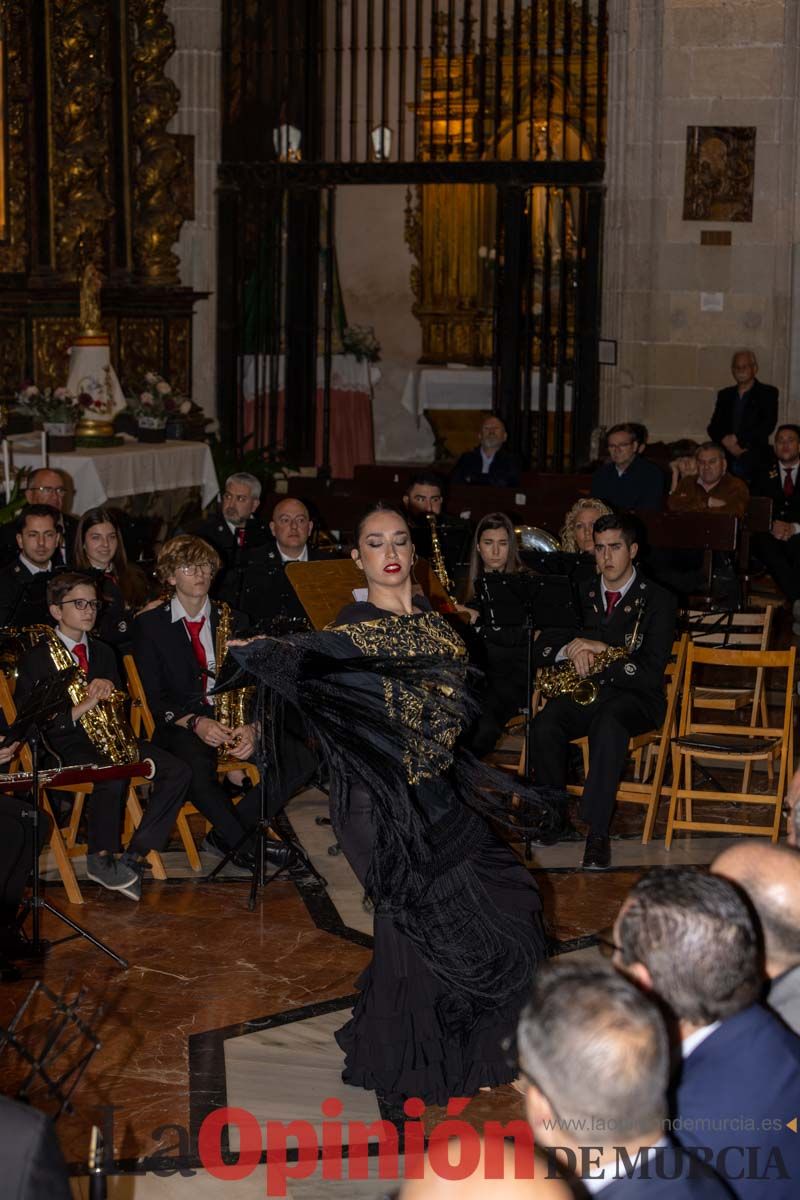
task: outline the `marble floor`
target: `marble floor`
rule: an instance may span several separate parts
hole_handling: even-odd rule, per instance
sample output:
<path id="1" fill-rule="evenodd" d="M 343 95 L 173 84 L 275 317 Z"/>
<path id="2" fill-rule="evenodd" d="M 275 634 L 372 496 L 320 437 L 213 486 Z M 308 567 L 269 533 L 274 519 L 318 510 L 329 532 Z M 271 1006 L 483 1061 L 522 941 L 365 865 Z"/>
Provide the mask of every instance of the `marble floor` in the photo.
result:
<path id="1" fill-rule="evenodd" d="M 320 1136 L 323 1100 L 340 1101 L 345 1145 L 351 1128 L 399 1115 L 382 1110 L 373 1094 L 345 1086 L 333 1033 L 348 1017 L 355 980 L 370 958 L 372 919 L 344 856 L 327 853 L 335 841 L 330 826 L 316 822 L 328 812 L 325 795 L 312 789 L 295 798 L 287 811 L 295 832 L 327 882 L 326 888 L 275 881 L 259 897 L 254 913 L 247 910 L 249 883 L 232 871 L 215 884 L 193 874 L 179 849 L 166 852 L 167 882 L 146 882 L 139 906 L 85 883 L 85 905 L 71 908 L 51 871 L 47 897 L 131 962 L 126 972 L 82 939 L 64 936 L 70 932 L 46 913 L 44 934 L 56 941 L 42 966 L 26 965 L 24 981 L 0 986 L 0 1023 L 6 1025 L 38 977 L 56 994 L 78 999 L 77 1011 L 100 1043 L 72 1096 L 74 1111 L 60 1116 L 57 1133 L 73 1171 L 75 1196 L 89 1196 L 84 1167 L 91 1124 L 103 1126 L 112 1167 L 109 1196 L 142 1200 L 225 1195 L 233 1200 L 265 1195 L 267 1180 L 260 1139 L 252 1173 L 240 1181 L 220 1181 L 202 1169 L 196 1146 L 205 1116 L 227 1105 L 251 1112 L 262 1137 L 266 1123 L 306 1122 Z M 640 843 L 641 809 L 628 805 L 614 821 L 613 869 L 605 874 L 580 872 L 581 843 L 535 848 L 530 866 L 541 889 L 553 954 L 597 955 L 597 933 L 612 924 L 622 899 L 642 870 L 656 863 L 707 864 L 730 838 L 695 834 L 679 836 L 667 854 L 662 833 L 647 847 Z M 374 1176 L 364 1179 L 323 1179 L 317 1163 L 289 1165 L 299 1177 L 287 1181 L 287 1195 L 298 1200 L 376 1197 L 382 1193 L 374 1156 L 364 1166 Z M 508 1120 L 522 1115 L 521 1097 L 509 1086 L 472 1098 L 462 1117 L 479 1129 L 487 1119 Z M 21 1036 L 34 1048 L 52 1026 L 53 1004 L 40 994 L 23 1018 Z M 1 1055 L 3 1091 L 13 1095 L 24 1073 L 18 1057 L 7 1048 Z M 428 1130 L 445 1117 L 444 1109 L 428 1108 L 423 1119 Z M 52 1105 L 43 1087 L 31 1092 L 32 1103 L 47 1110 Z M 234 1131 L 228 1148 L 238 1148 Z M 205 870 L 215 864 L 204 856 Z"/>

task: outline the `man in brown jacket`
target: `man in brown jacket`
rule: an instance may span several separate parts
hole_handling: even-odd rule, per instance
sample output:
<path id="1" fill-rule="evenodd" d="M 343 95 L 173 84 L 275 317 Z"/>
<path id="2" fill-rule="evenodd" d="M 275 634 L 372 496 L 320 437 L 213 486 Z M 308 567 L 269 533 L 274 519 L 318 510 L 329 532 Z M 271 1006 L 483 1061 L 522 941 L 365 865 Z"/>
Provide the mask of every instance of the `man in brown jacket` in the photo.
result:
<path id="1" fill-rule="evenodd" d="M 696 474 L 684 476 L 668 498 L 668 509 L 672 512 L 714 512 L 741 518 L 745 513 L 749 498 L 749 490 L 743 480 L 727 473 L 727 464 L 724 449 L 714 442 L 706 442 L 699 447 L 695 456 L 697 467 Z"/>

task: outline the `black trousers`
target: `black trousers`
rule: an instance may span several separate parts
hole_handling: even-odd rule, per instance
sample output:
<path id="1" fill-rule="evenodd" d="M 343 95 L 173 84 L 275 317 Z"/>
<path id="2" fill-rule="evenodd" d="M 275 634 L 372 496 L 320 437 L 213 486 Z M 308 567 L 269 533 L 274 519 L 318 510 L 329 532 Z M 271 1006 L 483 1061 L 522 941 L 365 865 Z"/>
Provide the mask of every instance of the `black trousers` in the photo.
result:
<path id="1" fill-rule="evenodd" d="M 800 598 L 800 535 L 796 535 L 785 541 L 780 540 L 769 533 L 759 533 L 753 537 L 752 547 L 753 553 L 765 566 L 779 588 L 793 602 Z"/>
<path id="2" fill-rule="evenodd" d="M 642 694 L 602 688 L 598 698 L 592 705 L 580 706 L 567 696 L 550 700 L 533 722 L 533 763 L 535 784 L 561 789 L 566 785 L 567 757 L 569 744 L 573 739 L 588 736 L 590 755 L 590 769 L 585 783 L 580 809 L 581 819 L 588 823 L 592 834 L 607 834 L 612 818 L 617 788 L 626 764 L 629 738 L 653 728 L 659 723 L 643 702 Z"/>
<path id="3" fill-rule="evenodd" d="M 188 799 L 211 824 L 228 847 L 233 847 L 239 842 L 244 831 L 254 826 L 259 817 L 260 805 L 258 788 L 247 792 L 235 807 L 217 776 L 218 755 L 216 749 L 207 745 L 194 733 L 180 726 L 160 723 L 155 729 L 153 742 L 173 755 L 189 773 Z"/>
<path id="4" fill-rule="evenodd" d="M 179 811 L 187 796 L 191 782 L 191 772 L 184 762 L 151 743 L 142 741 L 139 745 L 142 759 L 150 758 L 154 761 L 156 772 L 149 799 L 139 827 L 134 833 L 129 848 L 131 852 L 143 855 L 152 850 L 160 850 L 164 848 Z M 128 780 L 110 780 L 97 783 L 87 801 L 88 853 L 95 854 L 102 851 L 115 852 L 120 850 L 125 798 L 128 788 Z"/>
<path id="5" fill-rule="evenodd" d="M 0 795 L 0 929 L 9 928 L 14 922 L 33 862 L 33 822 L 31 815 L 34 806 L 29 798 L 16 795 Z M 39 852 L 49 839 L 52 822 L 49 815 L 39 810 Z M 3 780 L 0 776 L 0 789 Z"/>

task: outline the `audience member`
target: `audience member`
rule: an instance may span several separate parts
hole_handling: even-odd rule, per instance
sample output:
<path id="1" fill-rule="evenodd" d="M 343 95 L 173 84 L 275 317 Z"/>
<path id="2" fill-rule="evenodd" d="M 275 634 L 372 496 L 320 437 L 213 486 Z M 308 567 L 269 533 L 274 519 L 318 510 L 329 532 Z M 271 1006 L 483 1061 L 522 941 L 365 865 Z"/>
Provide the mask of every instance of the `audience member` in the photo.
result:
<path id="1" fill-rule="evenodd" d="M 614 926 L 615 964 L 663 1005 L 681 1049 L 682 1061 L 674 1088 L 674 1131 L 685 1146 L 708 1149 L 736 1196 L 751 1200 L 768 1195 L 776 1200 L 794 1198 L 800 1171 L 800 1138 L 785 1125 L 800 1109 L 800 1040 L 758 1002 L 762 986 L 757 932 L 746 902 L 728 880 L 684 867 L 675 869 L 654 868 L 634 886 L 623 904 Z"/>
<path id="2" fill-rule="evenodd" d="M 670 480 L 669 491 L 670 495 L 675 491 L 679 483 L 687 476 L 696 476 L 697 472 L 696 454 L 699 447 L 697 442 L 692 439 L 681 439 L 669 445 L 670 459 Z"/>
<path id="3" fill-rule="evenodd" d="M 147 601 L 149 586 L 146 577 L 138 566 L 129 563 L 118 523 L 112 513 L 107 509 L 101 507 L 87 510 L 80 519 L 77 530 L 73 558 L 77 570 L 86 571 L 95 578 L 101 605 L 94 631 L 100 639 L 122 651 L 132 643 L 132 623 L 136 610 Z"/>
<path id="4" fill-rule="evenodd" d="M 521 1072 L 526 1085 L 526 1111 L 538 1147 L 547 1149 L 550 1175 L 557 1160 L 591 1193 L 602 1191 L 603 1196 L 647 1196 L 728 1197 L 728 1191 L 714 1172 L 667 1136 L 669 1065 L 669 1042 L 660 1010 L 634 985 L 602 964 L 567 960 L 543 966 L 534 977 L 531 999 L 520 1017 L 517 1040 Z"/>
<path id="5" fill-rule="evenodd" d="M 57 511 L 48 504 L 31 504 L 22 509 L 14 525 L 18 555 L 16 561 L 0 570 L 0 625 L 50 624 L 47 585 L 51 578 L 55 559 L 61 542 Z"/>
<path id="6" fill-rule="evenodd" d="M 715 407 L 707 432 L 710 439 L 724 448 L 731 473 L 747 481 L 770 460 L 769 438 L 776 424 L 778 412 L 778 389 L 771 385 L 764 384 L 757 378 L 758 364 L 755 354 L 750 349 L 741 349 L 734 354 L 731 361 L 731 370 L 736 384 L 720 390 L 717 395 Z"/>
<path id="7" fill-rule="evenodd" d="M 709 511 L 741 518 L 745 514 L 749 498 L 749 491 L 742 479 L 728 473 L 726 457 L 722 447 L 712 442 L 705 442 L 696 451 L 697 474 L 685 474 L 668 497 L 667 505 L 670 512 L 705 512 Z"/>
<path id="8" fill-rule="evenodd" d="M 712 871 L 737 884 L 745 891 L 759 919 L 764 945 L 764 967 L 770 983 L 767 1003 L 795 1033 L 800 1033 L 800 855 L 793 849 L 754 839 L 732 846 L 721 852 L 712 863 Z"/>
<path id="9" fill-rule="evenodd" d="M 663 505 L 665 479 L 661 470 L 638 453 L 639 445 L 635 426 L 629 422 L 612 426 L 607 432 L 607 444 L 610 460 L 598 468 L 592 476 L 591 495 L 615 509 L 631 510 L 635 509 L 660 510 Z"/>
<path id="10" fill-rule="evenodd" d="M 754 534 L 752 542 L 753 553 L 765 566 L 777 585 L 792 603 L 794 634 L 800 634 L 800 425 L 786 424 L 778 427 L 774 438 L 775 459 L 769 468 L 761 471 L 753 480 L 752 489 L 754 495 L 764 496 L 772 499 L 772 522 L 770 531 Z"/>
<path id="11" fill-rule="evenodd" d="M 261 500 L 261 481 L 253 475 L 245 472 L 236 472 L 226 479 L 217 512 L 191 525 L 188 530 L 192 535 L 201 538 L 214 547 L 226 568 L 235 567 L 246 551 L 270 541 L 268 529 L 256 514 Z"/>
<path id="12" fill-rule="evenodd" d="M 519 458 L 504 447 L 508 436 L 504 423 L 499 417 L 489 416 L 483 422 L 478 446 L 460 456 L 450 476 L 451 484 L 481 484 L 496 487 L 515 487 L 519 484 L 522 468 Z"/>

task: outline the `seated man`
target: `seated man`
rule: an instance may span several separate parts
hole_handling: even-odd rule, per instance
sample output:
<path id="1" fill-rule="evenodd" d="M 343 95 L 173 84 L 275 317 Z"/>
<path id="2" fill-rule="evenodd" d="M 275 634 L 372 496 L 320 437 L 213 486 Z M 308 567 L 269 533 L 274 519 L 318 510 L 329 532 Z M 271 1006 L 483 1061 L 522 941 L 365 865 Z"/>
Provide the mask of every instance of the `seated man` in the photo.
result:
<path id="1" fill-rule="evenodd" d="M 697 473 L 683 476 L 668 497 L 667 505 L 670 512 L 712 512 L 743 518 L 749 499 L 749 490 L 743 480 L 728 473 L 726 457 L 722 447 L 712 442 L 705 442 L 696 450 Z"/>
<path id="2" fill-rule="evenodd" d="M 764 949 L 764 968 L 770 982 L 767 1003 L 795 1033 L 800 1034 L 800 925 L 797 920 L 800 909 L 800 854 L 782 845 L 773 845 L 755 838 L 732 846 L 718 854 L 711 866 L 712 871 L 738 885 L 747 895 L 760 923 Z"/>
<path id="3" fill-rule="evenodd" d="M 734 353 L 731 362 L 731 371 L 736 384 L 719 390 L 714 411 L 707 430 L 709 438 L 723 447 L 727 457 L 729 469 L 735 475 L 748 481 L 768 463 L 770 458 L 769 439 L 777 421 L 779 392 L 773 385 L 764 384 L 757 378 L 758 364 L 755 354 L 748 348 Z"/>
<path id="4" fill-rule="evenodd" d="M 118 860 L 115 856 L 121 849 L 123 808 L 129 782 L 125 780 L 96 780 L 87 801 L 88 847 L 86 866 L 88 877 L 109 890 L 116 891 L 137 902 L 141 896 L 141 878 L 148 852 L 163 849 L 188 791 L 191 776 L 185 765 L 147 742 L 139 742 L 140 759 L 152 758 L 156 771 L 147 810 L 126 851 Z M 86 677 L 85 698 L 72 705 L 65 699 L 64 710 L 46 730 L 48 743 L 65 764 L 74 765 L 96 762 L 103 757 L 79 721 L 121 686 L 114 653 L 108 645 L 87 636 L 93 627 L 99 605 L 95 582 L 77 572 L 62 572 L 48 583 L 48 598 L 57 636 Z M 42 681 L 59 673 L 46 638 L 33 647 L 20 664 L 15 694 L 17 706 L 21 708 Z"/>
<path id="5" fill-rule="evenodd" d="M 603 964 L 566 960 L 542 966 L 535 976 L 531 997 L 519 1020 L 517 1039 L 521 1073 L 526 1086 L 526 1110 L 537 1148 L 547 1151 L 547 1178 L 555 1175 L 558 1162 L 589 1191 L 601 1190 L 604 1197 L 643 1195 L 719 1198 L 731 1195 L 714 1171 L 680 1148 L 667 1133 L 670 1058 L 667 1032 L 659 1009 L 631 983 Z"/>
<path id="6" fill-rule="evenodd" d="M 234 567 L 247 558 L 245 552 L 270 540 L 267 528 L 256 514 L 261 501 L 261 484 L 258 478 L 246 472 L 236 472 L 227 478 L 220 498 L 218 511 L 191 525 L 189 531 L 193 536 L 200 537 L 214 547 L 226 569 Z"/>
<path id="7" fill-rule="evenodd" d="M 535 784 L 565 790 L 569 743 L 575 738 L 589 736 L 590 764 L 579 811 L 590 827 L 583 862 L 584 869 L 607 869 L 611 863 L 609 833 L 617 789 L 627 761 L 629 737 L 660 727 L 665 713 L 664 673 L 672 649 L 677 611 L 673 597 L 663 588 L 642 578 L 634 565 L 638 550 L 632 518 L 609 514 L 594 523 L 594 550 L 600 578 L 582 581 L 578 586 L 584 624 L 576 638 L 574 630 L 559 629 L 543 630 L 533 647 L 537 667 L 570 662 L 580 677 L 591 675 L 596 658 L 610 647 L 630 647 L 626 658 L 612 663 L 594 678 L 599 690 L 594 702 L 579 705 L 569 694 L 550 699 L 533 722 L 533 766 Z M 565 817 L 563 837 L 574 837 Z M 636 644 L 629 644 L 636 631 Z"/>
<path id="8" fill-rule="evenodd" d="M 251 722 L 230 730 L 216 719 L 211 691 L 224 663 L 226 648 L 218 644 L 221 604 L 209 599 L 209 590 L 221 560 L 212 546 L 198 538 L 181 534 L 166 543 L 159 554 L 156 573 L 172 594 L 170 599 L 139 615 L 134 624 L 134 655 L 155 725 L 153 740 L 189 765 L 192 774 L 188 798 L 213 826 L 203 848 L 221 857 L 240 843 L 243 833 L 255 826 L 261 810 L 258 789 L 248 790 L 235 808 L 216 772 L 220 748 L 227 748 L 240 761 L 252 758 L 257 730 Z M 267 860 L 274 865 L 285 865 L 291 856 L 288 848 L 278 844 L 267 847 Z M 248 626 L 247 618 L 238 613 L 231 613 L 231 636 L 241 636 Z M 237 865 L 252 868 L 252 850 L 245 845 L 232 859 Z M 287 787 L 292 788 L 294 781 L 288 778 Z"/>
<path id="9" fill-rule="evenodd" d="M 670 1017 L 681 1056 L 674 1086 L 675 1135 L 684 1146 L 712 1156 L 735 1196 L 745 1200 L 788 1200 L 796 1196 L 800 1171 L 800 1138 L 786 1125 L 800 1109 L 800 1040 L 758 1002 L 762 986 L 758 936 L 746 901 L 729 881 L 688 867 L 670 868 L 656 867 L 634 885 L 622 906 L 614 926 L 615 965 L 661 1004 Z"/>
<path id="10" fill-rule="evenodd" d="M 450 484 L 481 484 L 496 487 L 515 487 L 519 485 L 522 469 L 519 457 L 505 449 L 508 434 L 504 423 L 498 416 L 488 416 L 481 426 L 479 445 L 471 451 L 463 453 L 458 460 L 450 476 Z"/>
<path id="11" fill-rule="evenodd" d="M 470 533 L 469 523 L 459 517 L 454 517 L 444 512 L 444 486 L 441 476 L 433 470 L 425 469 L 412 473 L 402 494 L 402 503 L 407 515 L 415 551 L 418 556 L 430 561 L 432 552 L 431 529 L 428 517 L 431 513 L 435 519 L 440 548 L 451 580 L 455 580 L 460 568 L 464 566 L 469 557 Z"/>
<path id="12" fill-rule="evenodd" d="M 50 623 L 47 589 L 61 542 L 57 511 L 46 504 L 35 504 L 24 507 L 14 524 L 18 554 L 16 561 L 0 570 L 0 625 L 25 625 Z"/>
<path id="13" fill-rule="evenodd" d="M 636 426 L 630 423 L 613 425 L 607 432 L 607 445 L 610 461 L 599 467 L 592 476 L 591 495 L 617 510 L 662 510 L 665 485 L 665 477 L 660 468 L 639 453 L 639 444 Z"/>
<path id="14" fill-rule="evenodd" d="M 753 479 L 752 494 L 768 497 L 772 500 L 772 525 L 769 533 L 754 534 L 752 545 L 754 556 L 762 562 L 780 589 L 792 603 L 794 634 L 800 634 L 800 425 L 779 425 L 774 439 L 775 461 Z"/>
<path id="15" fill-rule="evenodd" d="M 30 506 L 48 506 L 55 511 L 60 540 L 55 556 L 55 567 L 73 563 L 73 551 L 78 519 L 63 510 L 68 490 L 62 472 L 49 468 L 37 468 L 28 475 L 24 493 L 26 504 Z M 14 525 L 10 523 L 0 527 L 0 564 L 11 562 L 17 553 Z"/>

